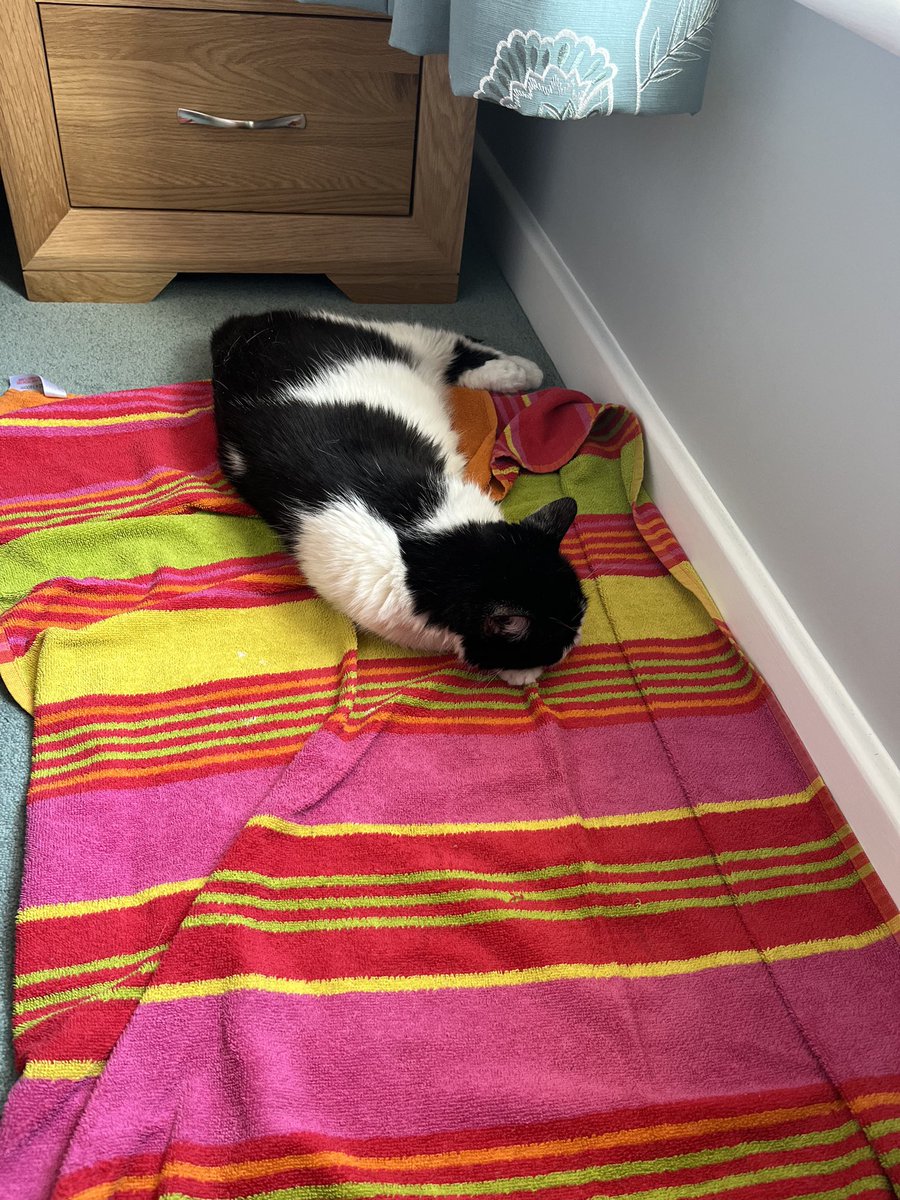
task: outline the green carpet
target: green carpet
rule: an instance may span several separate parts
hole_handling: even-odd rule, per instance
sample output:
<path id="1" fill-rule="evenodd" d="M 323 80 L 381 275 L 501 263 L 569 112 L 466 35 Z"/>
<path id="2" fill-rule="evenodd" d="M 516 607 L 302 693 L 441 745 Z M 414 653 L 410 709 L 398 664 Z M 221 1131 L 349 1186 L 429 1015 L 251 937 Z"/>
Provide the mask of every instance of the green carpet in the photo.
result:
<path id="1" fill-rule="evenodd" d="M 0 197 L 0 393 L 10 373 L 39 373 L 71 392 L 93 393 L 205 378 L 209 371 L 207 348 L 209 334 L 215 325 L 235 312 L 310 305 L 398 320 L 414 320 L 455 329 L 540 362 L 549 384 L 559 382 L 552 365 L 474 228 L 467 230 L 458 302 L 451 305 L 353 305 L 323 277 L 269 276 L 178 276 L 154 302 L 144 305 L 31 304 L 25 300 L 10 224 Z M 24 798 L 27 782 L 30 721 L 10 699 L 0 683 L 0 937 L 0 1101 L 12 1080 L 9 1029 L 13 929 L 20 877 Z"/>

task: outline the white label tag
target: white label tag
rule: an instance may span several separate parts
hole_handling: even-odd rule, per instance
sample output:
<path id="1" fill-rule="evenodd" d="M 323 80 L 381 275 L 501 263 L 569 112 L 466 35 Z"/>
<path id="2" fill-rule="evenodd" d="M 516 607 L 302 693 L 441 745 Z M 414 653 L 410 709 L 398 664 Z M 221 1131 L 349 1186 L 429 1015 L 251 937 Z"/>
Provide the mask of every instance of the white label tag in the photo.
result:
<path id="1" fill-rule="evenodd" d="M 65 390 L 44 377 L 37 375 L 10 375 L 9 380 L 9 386 L 11 390 L 22 391 L 38 391 L 51 398 L 64 398 L 68 394 Z"/>

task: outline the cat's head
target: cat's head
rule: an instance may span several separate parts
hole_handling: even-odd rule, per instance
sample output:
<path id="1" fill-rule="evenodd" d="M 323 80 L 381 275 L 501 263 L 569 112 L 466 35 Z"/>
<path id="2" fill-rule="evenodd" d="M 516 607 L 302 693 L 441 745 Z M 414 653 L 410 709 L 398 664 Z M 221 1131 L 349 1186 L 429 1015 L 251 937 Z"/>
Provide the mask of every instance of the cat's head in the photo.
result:
<path id="1" fill-rule="evenodd" d="M 432 623 L 448 629 L 459 639 L 461 658 L 474 668 L 498 674 L 516 685 L 533 681 L 543 669 L 560 661 L 578 640 L 586 604 L 576 572 L 560 552 L 560 542 L 578 512 L 574 499 L 562 498 L 547 505 L 519 523 L 472 523 L 404 543 L 408 584 L 418 611 Z"/>

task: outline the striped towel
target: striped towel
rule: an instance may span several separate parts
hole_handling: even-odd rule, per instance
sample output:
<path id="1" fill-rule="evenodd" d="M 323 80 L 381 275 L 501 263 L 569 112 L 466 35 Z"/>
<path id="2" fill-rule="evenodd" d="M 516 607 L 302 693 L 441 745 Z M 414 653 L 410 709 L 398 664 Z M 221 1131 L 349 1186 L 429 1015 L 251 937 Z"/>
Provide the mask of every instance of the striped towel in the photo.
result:
<path id="1" fill-rule="evenodd" d="M 0 1129 L 0 1193 L 11 1200 L 239 1200 L 334 1200 L 391 1196 L 777 1200 L 891 1195 L 900 1184 L 900 956 L 897 914 L 758 675 L 739 651 L 641 483 L 641 432 L 630 413 L 569 392 L 500 399 L 492 478 L 513 520 L 562 494 L 576 497 L 580 514 L 564 545 L 590 596 L 583 643 L 535 686 L 520 690 L 360 634 L 313 595 L 273 535 L 231 491 L 219 473 L 206 383 L 36 405 L 1 416 L 2 677 L 36 719 L 16 957 L 14 1032 L 19 1071 Z"/>

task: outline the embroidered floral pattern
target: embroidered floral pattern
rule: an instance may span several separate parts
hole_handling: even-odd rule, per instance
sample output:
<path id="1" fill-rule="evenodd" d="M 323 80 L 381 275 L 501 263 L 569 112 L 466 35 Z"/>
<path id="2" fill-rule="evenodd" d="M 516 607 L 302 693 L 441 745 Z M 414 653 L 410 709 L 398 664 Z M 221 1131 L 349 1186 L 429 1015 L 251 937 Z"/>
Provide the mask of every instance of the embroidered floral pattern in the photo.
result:
<path id="1" fill-rule="evenodd" d="M 619 69 L 611 62 L 608 50 L 597 47 L 591 37 L 580 37 L 570 30 L 563 30 L 552 36 L 543 36 L 536 30 L 523 31 L 516 29 L 498 44 L 492 69 L 480 82 L 476 98 L 490 100 L 526 115 L 562 120 L 586 117 L 596 113 L 609 114 L 613 107 L 613 81 Z"/>

